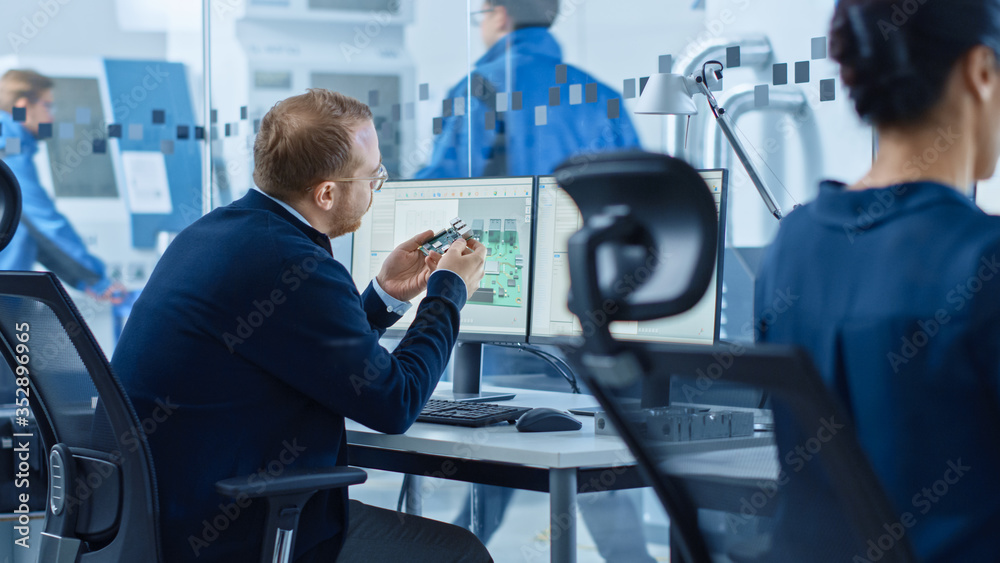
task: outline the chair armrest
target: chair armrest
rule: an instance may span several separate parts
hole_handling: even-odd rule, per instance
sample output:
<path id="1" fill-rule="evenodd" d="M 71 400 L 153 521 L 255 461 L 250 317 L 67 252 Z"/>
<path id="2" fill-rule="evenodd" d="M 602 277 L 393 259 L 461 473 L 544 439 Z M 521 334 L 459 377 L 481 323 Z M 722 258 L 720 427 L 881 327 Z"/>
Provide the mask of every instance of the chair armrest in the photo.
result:
<path id="1" fill-rule="evenodd" d="M 248 477 L 240 477 L 223 480 L 216 483 L 216 492 L 229 497 L 237 497 L 241 495 L 252 498 L 292 495 L 346 487 L 351 485 L 363 483 L 367 480 L 367 474 L 364 470 L 352 467 L 331 467 L 331 468 L 290 471 L 286 471 L 279 477 L 265 481 L 259 480 L 250 481 Z"/>

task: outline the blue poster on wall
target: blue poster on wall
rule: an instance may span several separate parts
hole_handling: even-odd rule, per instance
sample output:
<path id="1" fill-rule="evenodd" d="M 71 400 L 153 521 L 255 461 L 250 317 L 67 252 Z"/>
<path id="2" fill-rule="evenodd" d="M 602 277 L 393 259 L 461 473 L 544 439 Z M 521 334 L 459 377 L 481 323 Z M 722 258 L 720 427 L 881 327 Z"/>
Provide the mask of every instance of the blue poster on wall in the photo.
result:
<path id="1" fill-rule="evenodd" d="M 196 129 L 186 70 L 183 64 L 151 60 L 109 60 L 105 62 L 108 88 L 113 110 L 113 123 L 109 124 L 109 134 L 118 137 L 126 192 L 131 215 L 133 246 L 137 248 L 154 248 L 159 232 L 177 233 L 202 215 L 202 138 L 200 126 Z"/>

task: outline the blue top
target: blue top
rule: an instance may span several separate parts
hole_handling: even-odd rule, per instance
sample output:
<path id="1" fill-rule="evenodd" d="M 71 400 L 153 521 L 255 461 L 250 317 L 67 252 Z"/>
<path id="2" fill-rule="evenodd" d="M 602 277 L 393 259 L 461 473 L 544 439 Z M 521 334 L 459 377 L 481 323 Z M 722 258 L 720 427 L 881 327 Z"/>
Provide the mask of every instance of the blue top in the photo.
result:
<path id="1" fill-rule="evenodd" d="M 135 305 L 111 362 L 147 431 L 155 466 L 161 513 L 161 537 L 167 561 L 257 561 L 265 516 L 262 503 L 236 505 L 216 493 L 213 484 L 222 479 L 243 476 L 265 480 L 286 470 L 346 465 L 347 461 L 344 421 L 348 417 L 381 432 L 402 433 L 413 423 L 443 373 L 459 329 L 459 312 L 466 300 L 466 284 L 453 272 L 434 272 L 411 329 L 392 354 L 378 344 L 385 329 L 399 319 L 370 287 L 360 295 L 348 271 L 331 256 L 329 239 L 262 194 L 252 190 L 240 200 L 209 213 L 181 232 L 168 248 Z M 297 557 L 323 542 L 324 560 L 335 561 L 347 524 L 347 491 L 318 492 L 301 516 L 296 542 Z"/>
<path id="2" fill-rule="evenodd" d="M 33 159 L 38 149 L 38 141 L 22 124 L 14 121 L 10 113 L 0 110 L 0 127 L 2 131 L 0 138 L 0 148 L 6 151 L 8 138 L 20 138 L 20 154 L 4 154 L 3 158 L 18 180 L 22 194 L 22 211 L 21 224 L 7 247 L 0 252 L 0 270 L 31 270 L 37 261 L 57 275 L 67 284 L 79 290 L 91 289 L 99 294 L 112 283 L 105 276 L 105 266 L 101 260 L 89 253 L 85 244 L 69 222 L 56 208 L 54 203 L 40 184 L 37 171 Z"/>
<path id="3" fill-rule="evenodd" d="M 562 49 L 546 28 L 530 27 L 512 32 L 493 45 L 476 63 L 473 73 L 487 80 L 496 92 L 507 93 L 507 110 L 503 115 L 507 152 L 507 170 L 501 174 L 512 176 L 549 174 L 561 163 L 575 154 L 639 147 L 639 140 L 620 100 L 619 117 L 608 119 L 608 101 L 621 99 L 617 93 L 578 68 L 567 64 L 566 83 L 558 84 L 556 66 L 562 64 Z M 443 119 L 441 133 L 437 136 L 429 165 L 416 174 L 416 178 L 482 177 L 486 168 L 486 163 L 493 155 L 497 130 L 487 130 L 487 113 L 497 106 L 480 98 L 489 99 L 495 94 L 489 87 L 479 93 L 475 80 L 470 111 L 468 101 L 463 108 L 453 108 L 452 115 Z M 469 98 L 469 80 L 467 76 L 447 94 L 450 100 Z M 545 106 L 547 124 L 535 126 L 537 106 Z M 559 105 L 550 106 L 550 88 L 559 87 Z M 580 99 L 571 104 L 570 85 L 580 85 Z M 469 167 L 470 129 L 465 114 L 471 115 L 471 173 Z M 516 92 L 521 94 L 521 109 L 514 109 Z M 510 84 L 506 83 L 508 67 L 510 71 Z M 588 88 L 592 96 L 588 103 Z"/>
<path id="4" fill-rule="evenodd" d="M 1000 218 L 987 215 L 953 188 L 933 183 L 911 183 L 878 189 L 847 191 L 842 183 L 824 182 L 817 200 L 788 214 L 762 263 L 756 289 L 755 305 L 759 341 L 800 345 L 810 352 L 825 382 L 835 391 L 853 417 L 859 439 L 898 513 L 911 513 L 917 524 L 907 533 L 919 556 L 926 561 L 992 561 L 1000 551 L 1000 452 Z"/>

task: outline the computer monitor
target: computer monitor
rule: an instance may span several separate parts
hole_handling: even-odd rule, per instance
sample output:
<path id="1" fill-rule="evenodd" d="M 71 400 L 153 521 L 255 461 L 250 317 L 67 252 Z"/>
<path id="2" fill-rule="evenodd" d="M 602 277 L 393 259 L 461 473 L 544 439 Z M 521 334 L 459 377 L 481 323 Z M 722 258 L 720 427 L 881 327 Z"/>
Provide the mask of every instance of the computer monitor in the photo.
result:
<path id="1" fill-rule="evenodd" d="M 460 338 L 466 341 L 489 342 L 526 342 L 532 263 L 533 230 L 532 226 L 534 182 L 532 177 L 388 181 L 373 197 L 372 207 L 354 236 L 352 275 L 361 290 L 378 274 L 385 259 L 396 246 L 424 230 L 441 231 L 455 218 L 460 218 L 471 228 L 473 236 L 487 247 L 486 272 L 478 291 L 471 295 L 462 313 Z M 415 317 L 416 306 L 386 332 L 390 336 L 402 336 Z M 422 295 L 412 301 L 417 304 Z"/>
<path id="2" fill-rule="evenodd" d="M 529 341 L 533 344 L 552 344 L 582 334 L 581 322 L 570 312 L 567 304 L 570 282 L 567 250 L 569 238 L 582 227 L 582 216 L 572 198 L 559 187 L 555 177 L 539 177 L 537 203 L 535 277 L 533 283 L 533 298 Z M 689 311 L 666 319 L 638 322 L 614 322 L 610 327 L 613 336 L 617 339 L 692 344 L 712 344 L 718 340 L 720 323 L 722 287 L 720 281 L 722 272 L 728 184 L 728 171 L 721 169 L 699 171 L 715 197 L 720 227 L 716 269 L 708 290 L 700 302 Z"/>

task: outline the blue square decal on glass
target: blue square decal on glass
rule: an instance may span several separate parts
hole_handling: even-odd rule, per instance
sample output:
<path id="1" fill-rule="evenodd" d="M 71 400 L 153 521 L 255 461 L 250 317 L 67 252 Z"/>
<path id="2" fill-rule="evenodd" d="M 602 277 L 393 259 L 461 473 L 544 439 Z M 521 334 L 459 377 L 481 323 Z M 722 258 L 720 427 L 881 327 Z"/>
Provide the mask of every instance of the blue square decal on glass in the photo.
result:
<path id="1" fill-rule="evenodd" d="M 39 139 L 44 139 L 51 138 L 53 133 L 53 127 L 52 123 L 38 123 L 38 131 L 37 135 Z"/>
<path id="2" fill-rule="evenodd" d="M 673 64 L 672 55 L 662 55 L 659 57 L 658 72 L 662 74 L 671 73 Z"/>
<path id="3" fill-rule="evenodd" d="M 115 138 L 122 138 L 122 124 L 108 124 L 108 137 Z"/>
<path id="4" fill-rule="evenodd" d="M 165 110 L 159 109 L 153 109 L 152 112 L 152 124 L 165 124 Z"/>
<path id="5" fill-rule="evenodd" d="M 561 92 L 560 87 L 556 86 L 557 87 L 550 87 L 549 89 L 548 106 L 556 106 L 560 105 L 560 94 Z"/>
<path id="6" fill-rule="evenodd" d="M 189 126 L 185 125 L 177 125 L 177 139 L 182 140 L 189 139 L 190 135 L 190 130 Z"/>
<path id="7" fill-rule="evenodd" d="M 98 154 L 102 154 L 106 153 L 107 147 L 107 143 L 106 139 L 94 139 L 92 143 L 92 147 L 93 153 Z"/>
<path id="8" fill-rule="evenodd" d="M 825 79 L 820 81 L 820 102 L 835 101 L 836 97 L 836 79 Z"/>
<path id="9" fill-rule="evenodd" d="M 808 83 L 810 80 L 810 65 L 809 61 L 795 62 L 795 84 Z"/>
<path id="10" fill-rule="evenodd" d="M 788 63 L 773 64 L 773 79 L 772 84 L 776 86 L 788 84 Z"/>
<path id="11" fill-rule="evenodd" d="M 15 122 L 24 122 L 26 118 L 26 108 L 22 107 L 13 107 L 12 110 L 12 117 Z"/>
<path id="12" fill-rule="evenodd" d="M 827 37 L 816 37 L 811 40 L 811 58 L 814 60 L 827 59 Z"/>
<path id="13" fill-rule="evenodd" d="M 523 107 L 523 92 L 517 91 L 512 93 L 512 111 L 520 111 Z"/>
<path id="14" fill-rule="evenodd" d="M 623 81 L 623 94 L 624 98 L 628 99 L 632 99 L 636 97 L 636 81 L 634 78 L 630 78 Z"/>
<path id="15" fill-rule="evenodd" d="M 620 99 L 616 98 L 608 99 L 607 106 L 607 115 L 609 119 L 618 119 L 620 116 Z"/>
<path id="16" fill-rule="evenodd" d="M 556 71 L 555 78 L 556 84 L 565 84 L 568 79 L 568 68 L 566 64 L 561 64 L 556 66 Z"/>
<path id="17" fill-rule="evenodd" d="M 729 68 L 735 68 L 741 66 L 741 50 L 739 46 L 734 46 L 732 47 L 728 47 L 726 51 L 726 60 L 727 58 L 726 67 Z"/>

